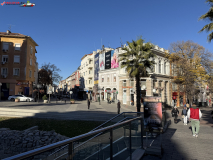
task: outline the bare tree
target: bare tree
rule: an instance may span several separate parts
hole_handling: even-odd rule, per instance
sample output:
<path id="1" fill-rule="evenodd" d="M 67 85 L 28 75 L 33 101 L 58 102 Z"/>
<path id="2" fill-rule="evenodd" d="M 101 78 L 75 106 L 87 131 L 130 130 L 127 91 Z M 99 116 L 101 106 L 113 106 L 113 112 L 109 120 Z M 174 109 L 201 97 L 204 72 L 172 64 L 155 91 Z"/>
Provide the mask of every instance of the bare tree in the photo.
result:
<path id="1" fill-rule="evenodd" d="M 53 64 L 47 63 L 49 64 L 43 63 L 45 64 L 42 64 L 41 70 L 42 69 L 46 70 L 49 74 L 51 79 L 51 84 L 59 83 L 62 79 L 62 78 L 59 74 L 58 72 L 62 71 Z"/>

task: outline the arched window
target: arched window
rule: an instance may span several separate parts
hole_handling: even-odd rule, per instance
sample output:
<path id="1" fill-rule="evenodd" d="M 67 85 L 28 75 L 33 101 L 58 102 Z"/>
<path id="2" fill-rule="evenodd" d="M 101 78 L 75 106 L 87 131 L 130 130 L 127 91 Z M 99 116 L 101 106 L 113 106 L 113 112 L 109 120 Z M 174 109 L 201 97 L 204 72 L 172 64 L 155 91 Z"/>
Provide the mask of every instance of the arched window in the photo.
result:
<path id="1" fill-rule="evenodd" d="M 158 69 L 159 67 L 159 73 L 161 73 L 161 60 L 159 60 Z"/>

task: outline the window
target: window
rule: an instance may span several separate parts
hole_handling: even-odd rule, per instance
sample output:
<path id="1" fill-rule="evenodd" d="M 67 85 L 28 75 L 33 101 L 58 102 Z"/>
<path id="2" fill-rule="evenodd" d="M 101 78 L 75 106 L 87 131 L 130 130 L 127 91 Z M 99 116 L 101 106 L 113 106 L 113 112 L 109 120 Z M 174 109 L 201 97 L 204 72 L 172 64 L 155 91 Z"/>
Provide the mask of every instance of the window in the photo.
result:
<path id="1" fill-rule="evenodd" d="M 90 71 L 89 69 L 89 73 L 90 75 Z"/>
<path id="2" fill-rule="evenodd" d="M 19 44 L 15 44 L 15 51 L 20 51 L 20 49 L 21 45 Z"/>
<path id="3" fill-rule="evenodd" d="M 30 59 L 30 65 L 32 65 L 32 59 Z"/>
<path id="4" fill-rule="evenodd" d="M 19 55 L 15 55 L 14 58 L 14 63 L 20 63 L 20 56 Z"/>
<path id="5" fill-rule="evenodd" d="M 146 89 L 146 80 L 141 80 L 141 89 L 144 90 Z"/>
<path id="6" fill-rule="evenodd" d="M 102 76 L 102 82 L 104 82 L 104 76 Z"/>
<path id="7" fill-rule="evenodd" d="M 159 60 L 159 73 L 161 73 L 161 60 Z"/>
<path id="8" fill-rule="evenodd" d="M 164 62 L 164 74 L 166 74 L 166 68 L 167 70 L 166 66 L 166 62 Z"/>
<path id="9" fill-rule="evenodd" d="M 86 83 L 87 85 L 87 81 L 86 79 Z"/>
<path id="10" fill-rule="evenodd" d="M 109 82 L 109 74 L 107 77 L 107 82 Z"/>
<path id="11" fill-rule="evenodd" d="M 13 71 L 13 75 L 19 76 L 19 68 L 14 68 Z"/>
<path id="12" fill-rule="evenodd" d="M 7 75 L 8 73 L 8 69 L 6 68 L 1 68 L 1 75 Z"/>
<path id="13" fill-rule="evenodd" d="M 6 50 L 8 51 L 9 47 L 9 43 L 5 43 L 4 41 L 3 46 L 3 50 L 7 51 Z"/>
<path id="14" fill-rule="evenodd" d="M 34 77 L 35 79 L 36 72 L 34 72 Z"/>
<path id="15" fill-rule="evenodd" d="M 123 80 L 123 87 L 126 87 L 126 80 Z"/>
<path id="16" fill-rule="evenodd" d="M 4 63 L 8 62 L 8 55 L 3 55 L 2 58 L 2 62 L 6 62 Z"/>
<path id="17" fill-rule="evenodd" d="M 86 74 L 87 76 L 87 72 L 86 70 Z"/>
<path id="18" fill-rule="evenodd" d="M 30 46 L 30 53 L 33 54 L 33 48 L 34 47 Z"/>
<path id="19" fill-rule="evenodd" d="M 29 72 L 29 77 L 33 76 L 32 75 L 31 69 Z"/>
<path id="20" fill-rule="evenodd" d="M 85 73 L 84 71 L 84 75 L 85 77 Z"/>
<path id="21" fill-rule="evenodd" d="M 114 74 L 113 81 L 114 82 L 116 82 L 116 74 Z"/>

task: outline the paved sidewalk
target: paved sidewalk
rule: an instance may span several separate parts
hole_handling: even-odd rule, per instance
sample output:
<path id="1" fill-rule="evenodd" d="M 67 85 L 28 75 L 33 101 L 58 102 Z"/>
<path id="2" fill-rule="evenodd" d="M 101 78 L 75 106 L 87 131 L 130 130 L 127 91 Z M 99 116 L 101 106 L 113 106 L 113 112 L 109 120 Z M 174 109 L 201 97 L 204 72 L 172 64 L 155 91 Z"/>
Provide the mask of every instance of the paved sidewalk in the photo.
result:
<path id="1" fill-rule="evenodd" d="M 162 142 L 162 146 L 164 150 L 164 152 L 163 156 L 161 160 L 213 160 L 212 153 L 213 135 L 212 137 L 213 129 L 213 121 L 210 116 L 211 110 L 211 108 L 201 108 L 201 112 L 203 113 L 203 116 L 201 120 L 200 131 L 198 139 L 192 136 L 191 126 L 191 122 L 187 125 L 183 125 L 183 122 L 181 116 L 182 109 L 179 109 L 180 113 L 178 118 L 182 121 L 177 122 L 179 123 L 178 124 L 174 124 L 174 120 L 175 119 L 171 118 L 171 113 L 170 115 L 171 110 L 167 110 L 167 112 L 169 116 L 168 120 L 171 120 L 171 124 L 163 135 Z M 144 160 L 160 160 L 160 158 L 153 156 L 148 155 L 141 158 Z M 152 145 L 154 146 L 158 146 L 160 142 L 160 136 L 158 136 Z"/>

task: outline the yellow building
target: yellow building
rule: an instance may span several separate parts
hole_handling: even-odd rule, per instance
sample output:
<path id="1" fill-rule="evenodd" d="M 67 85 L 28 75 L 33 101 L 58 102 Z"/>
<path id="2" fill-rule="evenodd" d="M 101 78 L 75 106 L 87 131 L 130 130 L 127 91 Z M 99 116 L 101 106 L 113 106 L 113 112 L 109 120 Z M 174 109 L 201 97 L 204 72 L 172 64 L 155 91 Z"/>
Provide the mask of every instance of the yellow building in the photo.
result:
<path id="1" fill-rule="evenodd" d="M 31 95 L 32 93 L 33 88 L 33 84 L 35 81 L 37 66 L 36 58 L 35 53 L 37 53 L 35 47 L 39 45 L 29 36 L 24 35 L 19 33 L 12 33 L 9 31 L 5 32 L 0 32 L 0 43 L 1 41 L 0 50 L 0 57 L 1 61 L 0 66 L 1 68 L 0 73 L 1 71 L 0 82 L 2 83 L 1 90 L 1 96 L 4 100 L 5 99 L 10 95 L 22 94 L 27 95 Z"/>

